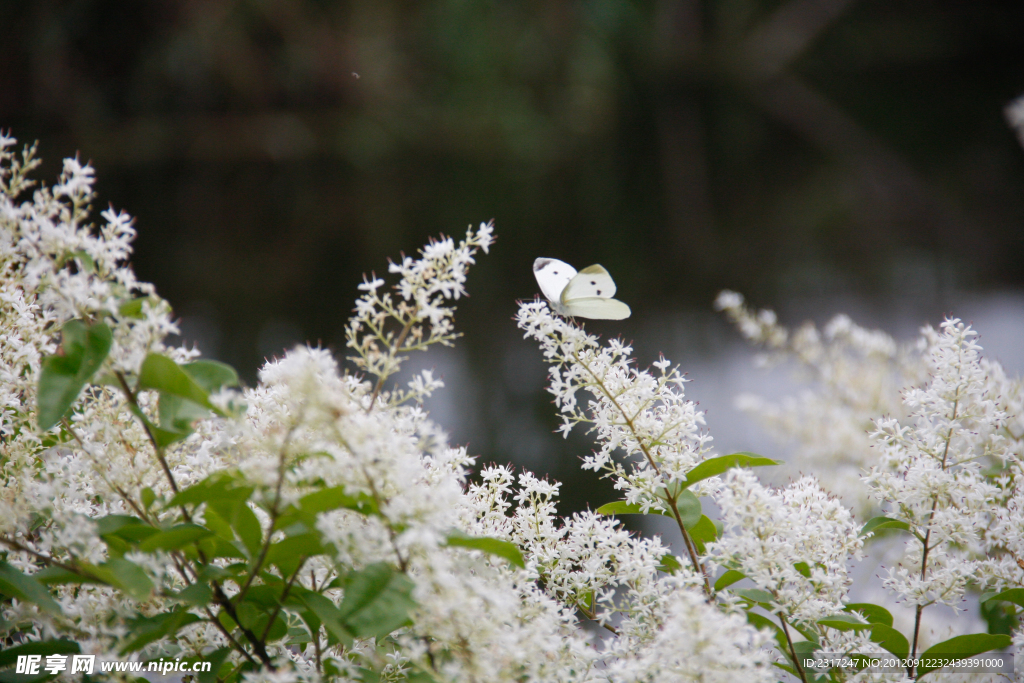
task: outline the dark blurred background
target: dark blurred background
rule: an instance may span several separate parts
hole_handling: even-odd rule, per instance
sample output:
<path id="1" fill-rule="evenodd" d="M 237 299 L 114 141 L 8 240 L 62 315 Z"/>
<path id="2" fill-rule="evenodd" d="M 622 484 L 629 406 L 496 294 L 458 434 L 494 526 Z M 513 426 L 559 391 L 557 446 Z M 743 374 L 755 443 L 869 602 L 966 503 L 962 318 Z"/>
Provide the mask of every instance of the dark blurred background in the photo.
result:
<path id="1" fill-rule="evenodd" d="M 342 330 L 364 271 L 386 272 L 386 257 L 413 252 L 432 234 L 463 234 L 468 225 L 495 218 L 499 242 L 473 271 L 456 321 L 466 336 L 456 348 L 417 361 L 439 368 L 450 387 L 431 407 L 436 417 L 485 461 L 514 461 L 566 481 L 579 473 L 575 457 L 590 448 L 585 438 L 559 439 L 538 352 L 514 328 L 515 300 L 537 293 L 530 266 L 538 255 L 608 267 L 635 314 L 629 321 L 590 327 L 634 339 L 644 365 L 663 349 L 690 371 L 738 339 L 710 310 L 716 291 L 729 286 L 795 323 L 852 308 L 867 323 L 886 322 L 906 332 L 951 310 L 966 297 L 998 297 L 994 321 L 1020 313 L 1024 283 L 1024 156 L 1002 109 L 1024 91 L 1024 3 L 975 0 L 625 0 L 535 1 L 453 0 L 337 2 L 332 0 L 0 0 L 0 125 L 25 142 L 39 140 L 47 180 L 57 176 L 61 157 L 78 154 L 97 168 L 99 200 L 137 216 L 136 271 L 170 301 L 182 319 L 183 336 L 254 381 L 259 363 L 298 341 L 320 342 L 344 354 Z M 589 476 L 563 490 L 566 510 L 603 502 L 615 494 Z"/>

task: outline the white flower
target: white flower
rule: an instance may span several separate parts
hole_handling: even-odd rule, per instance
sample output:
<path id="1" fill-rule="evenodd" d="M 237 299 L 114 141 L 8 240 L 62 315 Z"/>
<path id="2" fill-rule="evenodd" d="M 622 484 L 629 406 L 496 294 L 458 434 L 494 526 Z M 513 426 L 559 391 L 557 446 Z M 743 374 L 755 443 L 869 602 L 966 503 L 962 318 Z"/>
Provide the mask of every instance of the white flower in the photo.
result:
<path id="1" fill-rule="evenodd" d="M 772 594 L 775 611 L 788 620 L 808 624 L 841 611 L 851 582 L 847 571 L 850 558 L 860 558 L 864 540 L 858 536 L 858 526 L 849 510 L 823 490 L 813 478 L 806 476 L 787 487 L 777 490 L 763 486 L 749 470 L 734 469 L 729 471 L 716 501 L 722 509 L 724 529 L 722 537 L 709 545 L 709 560 L 721 568 L 739 570 L 758 587 Z"/>
<path id="2" fill-rule="evenodd" d="M 614 338 L 602 346 L 597 339 L 560 316 L 553 315 L 545 302 L 534 301 L 520 303 L 516 321 L 527 337 L 535 339 L 549 363 L 550 390 L 564 421 L 560 430 L 565 435 L 575 424 L 590 424 L 600 449 L 584 458 L 584 469 L 603 470 L 612 477 L 628 502 L 640 504 L 644 510 L 668 510 L 664 492 L 670 485 L 682 481 L 693 467 L 708 456 L 712 438 L 704 429 L 704 415 L 684 394 L 685 378 L 663 358 L 655 365 L 656 372 L 634 368 L 629 346 Z M 621 461 L 612 457 L 621 453 Z M 699 493 L 710 489 L 698 487 Z"/>
<path id="3" fill-rule="evenodd" d="M 929 382 L 924 386 L 906 389 L 903 400 L 910 416 L 902 421 L 892 418 L 878 418 L 873 436 L 879 448 L 879 460 L 863 479 L 890 516 L 908 524 L 913 536 L 907 541 L 905 556 L 889 570 L 885 585 L 912 604 L 924 606 L 937 602 L 957 606 L 968 582 L 978 569 L 970 551 L 977 549 L 999 501 L 1000 490 L 981 473 L 983 464 L 1003 440 L 996 437 L 1007 417 L 990 393 L 974 330 L 955 319 L 944 321 L 940 333 L 926 328 Z"/>
<path id="4" fill-rule="evenodd" d="M 661 626 L 647 646 L 633 651 L 617 650 L 608 668 L 608 680 L 624 683 L 656 681 L 673 681 L 703 683 L 730 683 L 734 681 L 749 683 L 765 683 L 778 680 L 778 675 L 770 664 L 769 636 L 748 625 L 741 613 L 724 613 L 706 603 L 699 591 L 679 586 L 664 597 L 663 603 L 658 608 Z"/>

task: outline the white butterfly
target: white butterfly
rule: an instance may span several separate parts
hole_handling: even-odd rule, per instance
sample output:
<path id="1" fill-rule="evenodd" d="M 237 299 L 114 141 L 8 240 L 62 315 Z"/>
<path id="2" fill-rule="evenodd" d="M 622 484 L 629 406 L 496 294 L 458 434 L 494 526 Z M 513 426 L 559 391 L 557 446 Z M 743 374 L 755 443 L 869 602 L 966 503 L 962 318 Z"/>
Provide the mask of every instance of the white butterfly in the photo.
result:
<path id="1" fill-rule="evenodd" d="M 538 283 L 544 295 L 550 302 L 554 311 L 561 316 L 619 320 L 630 317 L 631 311 L 626 304 L 611 297 L 615 294 L 616 286 L 608 272 L 600 265 L 592 265 L 578 272 L 570 265 L 560 260 L 548 258 L 537 258 L 534 263 L 533 270 Z"/>

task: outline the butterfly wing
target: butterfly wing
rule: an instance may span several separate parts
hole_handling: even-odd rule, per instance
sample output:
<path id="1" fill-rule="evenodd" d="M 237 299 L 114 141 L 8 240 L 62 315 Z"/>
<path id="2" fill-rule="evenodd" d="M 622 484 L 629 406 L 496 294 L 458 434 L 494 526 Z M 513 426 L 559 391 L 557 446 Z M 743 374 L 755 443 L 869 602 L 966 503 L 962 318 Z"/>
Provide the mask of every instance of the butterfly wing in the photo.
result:
<path id="1" fill-rule="evenodd" d="M 533 268 L 536 279 L 545 297 L 552 302 L 558 302 L 568 283 L 577 275 L 577 271 L 570 265 L 560 260 L 542 257 L 536 259 Z"/>
<path id="2" fill-rule="evenodd" d="M 627 304 L 615 299 L 599 297 L 585 297 L 570 300 L 562 304 L 558 308 L 561 314 L 573 317 L 579 317 L 591 319 L 618 320 L 627 318 L 631 315 L 631 311 Z"/>
<path id="3" fill-rule="evenodd" d="M 607 271 L 601 266 L 596 264 L 583 269 L 572 278 L 560 293 L 560 300 L 563 305 L 576 299 L 596 297 L 597 298 L 612 298 L 616 291 L 616 285 Z"/>

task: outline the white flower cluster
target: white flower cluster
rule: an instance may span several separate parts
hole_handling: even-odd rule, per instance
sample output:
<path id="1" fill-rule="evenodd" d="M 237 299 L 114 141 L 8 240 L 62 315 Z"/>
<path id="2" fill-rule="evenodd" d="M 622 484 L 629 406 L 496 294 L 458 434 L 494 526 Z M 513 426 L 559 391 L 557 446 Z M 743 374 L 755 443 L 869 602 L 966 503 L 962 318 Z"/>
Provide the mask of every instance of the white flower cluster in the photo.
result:
<path id="1" fill-rule="evenodd" d="M 704 683 L 730 683 L 735 681 L 766 683 L 778 681 L 778 671 L 772 667 L 768 647 L 770 638 L 766 631 L 758 631 L 748 626 L 742 614 L 710 605 L 703 600 L 699 592 L 679 586 L 672 590 L 673 581 L 666 581 L 666 592 L 657 605 L 655 612 L 661 625 L 650 642 L 645 647 L 630 651 L 622 648 L 608 666 L 608 679 L 617 683 L 646 683 L 650 681 L 690 681 Z"/>
<path id="2" fill-rule="evenodd" d="M 385 281 L 373 276 L 358 287 L 364 293 L 356 302 L 355 313 L 346 329 L 347 346 L 357 353 L 352 359 L 358 367 L 378 379 L 370 400 L 375 401 L 383 390 L 386 379 L 395 373 L 405 358 L 402 354 L 415 350 L 423 350 L 434 344 L 450 345 L 458 336 L 451 321 L 455 309 L 446 302 L 459 299 L 465 292 L 466 273 L 478 249 L 486 253 L 493 242 L 493 224 L 487 222 L 474 231 L 470 229 L 457 247 L 450 236 L 433 241 L 422 250 L 420 260 L 404 256 L 400 263 L 391 263 L 389 272 L 400 275 L 400 280 L 395 286 L 397 297 L 390 292 L 378 293 Z M 421 399 L 443 385 L 427 372 L 411 380 L 408 391 L 397 391 L 387 396 L 392 404 Z"/>
<path id="3" fill-rule="evenodd" d="M 975 331 L 954 318 L 943 323 L 941 331 L 925 330 L 928 343 L 927 364 L 930 380 L 925 386 L 905 389 L 903 400 L 910 415 L 902 421 L 892 417 L 878 419 L 872 437 L 878 445 L 878 461 L 863 479 L 891 517 L 907 524 L 913 536 L 902 559 L 890 569 L 885 584 L 901 598 L 919 607 L 939 602 L 955 606 L 961 601 L 965 587 L 977 572 L 982 538 L 1001 503 L 1001 490 L 983 474 L 983 467 L 1001 463 L 1006 456 L 1002 431 L 1007 418 L 996 396 L 990 392 L 986 370 L 981 361 Z"/>
<path id="4" fill-rule="evenodd" d="M 722 569 L 739 571 L 759 588 L 771 594 L 773 610 L 790 622 L 811 625 L 818 620 L 842 611 L 851 582 L 847 571 L 850 560 L 860 559 L 864 540 L 857 535 L 858 527 L 850 511 L 836 499 L 826 493 L 812 477 L 806 476 L 779 491 L 763 486 L 750 470 L 730 470 L 716 500 L 722 508 L 724 529 L 722 538 L 709 545 L 709 560 Z"/>
<path id="5" fill-rule="evenodd" d="M 765 649 L 768 635 L 743 628 L 736 597 L 721 593 L 713 600 L 705 562 L 742 572 L 759 587 L 770 592 L 778 614 L 807 628 L 818 618 L 840 612 L 850 583 L 846 564 L 862 547 L 851 513 L 808 477 L 779 493 L 764 487 L 746 470 L 731 470 L 723 487 L 716 477 L 692 485 L 698 495 L 712 495 L 725 517 L 724 537 L 708 546 L 706 556 L 688 541 L 692 562 L 681 562 L 672 578 L 657 578 L 665 549 L 655 542 L 613 537 L 614 525 L 593 514 L 578 515 L 560 525 L 553 522 L 550 509 L 554 487 L 526 475 L 520 476 L 520 507 L 511 518 L 505 515 L 504 495 L 511 486 L 512 474 L 502 467 L 484 472 L 484 484 L 476 491 L 480 500 L 497 501 L 492 519 L 523 547 L 547 590 L 616 633 L 617 639 L 607 647 L 616 654 L 606 662 L 614 680 L 734 680 L 738 677 L 775 681 Z M 604 344 L 550 310 L 544 301 L 520 302 L 518 322 L 528 337 L 536 339 L 551 365 L 549 389 L 563 415 L 563 433 L 580 423 L 591 424 L 599 450 L 584 460 L 584 469 L 605 469 L 637 510 L 669 512 L 678 518 L 677 493 L 693 468 L 711 457 L 710 436 L 702 430 L 703 417 L 683 395 L 683 378 L 665 359 L 655 362 L 655 373 L 635 369 L 630 347 L 614 339 Z M 718 649 L 728 642 L 742 652 L 729 655 Z M 613 458 L 621 450 L 625 463 Z M 725 665 L 739 662 L 739 670 Z M 587 403 L 578 393 L 586 390 Z"/>
<path id="6" fill-rule="evenodd" d="M 748 626 L 740 615 L 708 602 L 701 590 L 701 577 L 683 566 L 671 577 L 658 571 L 669 552 L 657 539 L 639 538 L 626 532 L 613 520 L 588 512 L 564 520 L 556 517 L 554 502 L 559 486 L 523 472 L 516 480 L 508 467 L 487 467 L 481 473 L 481 483 L 470 487 L 481 532 L 512 540 L 525 551 L 528 578 L 539 582 L 545 593 L 560 602 L 570 612 L 579 612 L 612 633 L 591 656 L 594 668 L 584 680 L 625 682 L 660 680 L 699 681 L 727 681 L 743 675 L 753 681 L 775 681 L 767 659 L 767 635 Z"/>
<path id="7" fill-rule="evenodd" d="M 186 361 L 194 352 L 164 347 L 163 338 L 175 330 L 167 304 L 155 296 L 152 286 L 138 281 L 126 262 L 135 233 L 130 216 L 109 209 L 101 214 L 105 221 L 97 228 L 89 222 L 94 170 L 68 158 L 56 186 L 39 188 L 23 199 L 35 183 L 27 176 L 38 164 L 32 147 L 17 155 L 13 137 L 0 135 L 0 415 L 0 549 L 10 549 L 6 560 L 22 570 L 36 571 L 39 557 L 96 564 L 105 558 L 106 550 L 91 519 L 111 514 L 132 514 L 142 488 L 163 486 L 161 469 L 154 459 L 139 452 L 146 436 L 114 389 L 98 386 L 87 389 L 88 399 L 66 423 L 41 434 L 36 428 L 36 394 L 43 357 L 57 354 L 61 328 L 68 320 L 107 321 L 113 334 L 111 349 L 101 371 L 136 369 L 148 352 L 164 353 Z M 126 600 L 107 587 L 62 590 L 58 598 L 64 618 L 56 621 L 27 602 L 10 607 L 3 617 L 10 620 L 26 615 L 36 621 L 39 634 L 53 635 L 71 627 L 79 634 L 84 649 L 99 647 L 96 639 L 115 637 L 124 630 L 113 616 L 127 614 Z M 59 433 L 73 439 L 65 443 Z"/>
<path id="8" fill-rule="evenodd" d="M 666 492 L 685 480 L 688 472 L 708 455 L 712 438 L 704 428 L 704 415 L 684 394 L 685 378 L 664 358 L 654 364 L 654 372 L 633 367 L 632 348 L 614 338 L 604 345 L 581 328 L 552 313 L 545 301 L 521 302 L 516 321 L 527 337 L 537 340 L 549 364 L 550 390 L 562 415 L 561 433 L 567 435 L 575 424 L 591 424 L 600 449 L 584 458 L 584 469 L 607 471 L 628 502 L 639 504 L 644 512 L 651 510 L 670 512 Z M 613 457 L 617 450 L 625 456 L 626 465 Z M 581 390 L 589 395 L 584 404 L 576 396 Z M 698 487 L 701 493 L 711 489 Z"/>
<path id="9" fill-rule="evenodd" d="M 767 346 L 773 361 L 790 358 L 811 371 L 812 387 L 798 397 L 775 405 L 749 396 L 740 400 L 779 434 L 797 441 L 803 467 L 822 474 L 823 480 L 849 496 L 851 476 L 859 469 L 861 484 L 852 498 L 862 515 L 885 514 L 871 522 L 906 534 L 902 549 L 881 575 L 884 588 L 914 609 L 913 634 L 907 633 L 913 653 L 927 646 L 923 609 L 938 602 L 960 610 L 969 590 L 994 593 L 1024 586 L 1024 379 L 1008 377 L 999 364 L 982 358 L 976 332 L 956 319 L 947 320 L 939 329 L 924 328 L 915 346 L 898 347 L 887 335 L 861 329 L 840 315 L 819 334 L 811 325 L 790 336 L 770 311 L 751 312 L 737 293 L 724 292 L 717 302 L 750 341 Z M 833 652 L 844 651 L 835 631 L 827 634 Z M 891 559 L 895 549 L 891 537 L 886 554 Z M 950 623 L 950 636 L 963 632 Z M 835 462 L 846 472 L 835 477 Z M 930 674 L 939 681 L 947 674 Z M 729 505 L 722 507 L 728 519 Z"/>
<path id="10" fill-rule="evenodd" d="M 808 386 L 798 394 L 774 403 L 754 394 L 742 394 L 736 398 L 737 407 L 754 416 L 777 437 L 797 447 L 787 461 L 791 471 L 813 471 L 827 489 L 841 493 L 843 500 L 862 516 L 869 516 L 878 506 L 860 480 L 861 475 L 876 459 L 868 433 L 879 415 L 902 417 L 905 413 L 899 394 L 900 388 L 921 380 L 924 376 L 919 347 L 900 346 L 886 333 L 857 326 L 847 315 L 837 315 L 820 331 L 811 323 L 806 323 L 793 333 L 778 323 L 775 313 L 767 309 L 755 312 L 746 307 L 740 294 L 728 291 L 720 293 L 715 307 L 725 312 L 749 341 L 767 349 L 757 360 L 762 367 L 790 360 L 796 364 L 799 378 Z"/>
<path id="11" fill-rule="evenodd" d="M 278 471 L 287 472 L 283 495 L 294 499 L 314 486 L 343 487 L 347 495 L 370 497 L 381 514 L 367 517 L 345 509 L 320 515 L 317 527 L 335 549 L 335 558 L 310 565 L 297 582 L 309 588 L 328 580 L 343 566 L 363 567 L 382 560 L 399 567 L 416 581 L 414 627 L 396 639 L 402 648 L 393 655 L 406 663 L 439 662 L 434 673 L 442 680 L 511 680 L 520 675 L 533 680 L 566 680 L 565 669 L 586 665 L 588 650 L 572 616 L 522 576 L 481 555 L 445 547 L 449 529 L 481 534 L 485 529 L 466 514 L 468 502 L 463 491 L 468 465 L 473 463 L 463 449 L 449 448 L 438 430 L 415 405 L 367 410 L 373 385 L 342 375 L 327 351 L 299 348 L 262 369 L 259 387 L 245 394 L 249 407 L 247 428 L 234 440 L 233 449 L 246 456 L 237 463 L 249 480 L 275 486 Z M 344 652 L 330 651 L 339 668 L 345 665 Z"/>
<path id="12" fill-rule="evenodd" d="M 612 519 L 589 512 L 576 515 L 564 521 L 556 516 L 555 503 L 559 485 L 544 481 L 527 472 L 521 474 L 513 498 L 518 504 L 511 516 L 504 515 L 512 506 L 508 496 L 513 490 L 513 475 L 508 467 L 490 467 L 481 472 L 483 484 L 471 486 L 471 493 L 479 500 L 478 516 L 489 531 L 510 539 L 526 551 L 527 568 L 532 578 L 541 582 L 549 594 L 605 626 L 619 633 L 648 633 L 656 622 L 649 618 L 652 599 L 658 596 L 658 567 L 669 550 L 663 547 L 658 539 L 639 538 L 625 531 Z"/>

